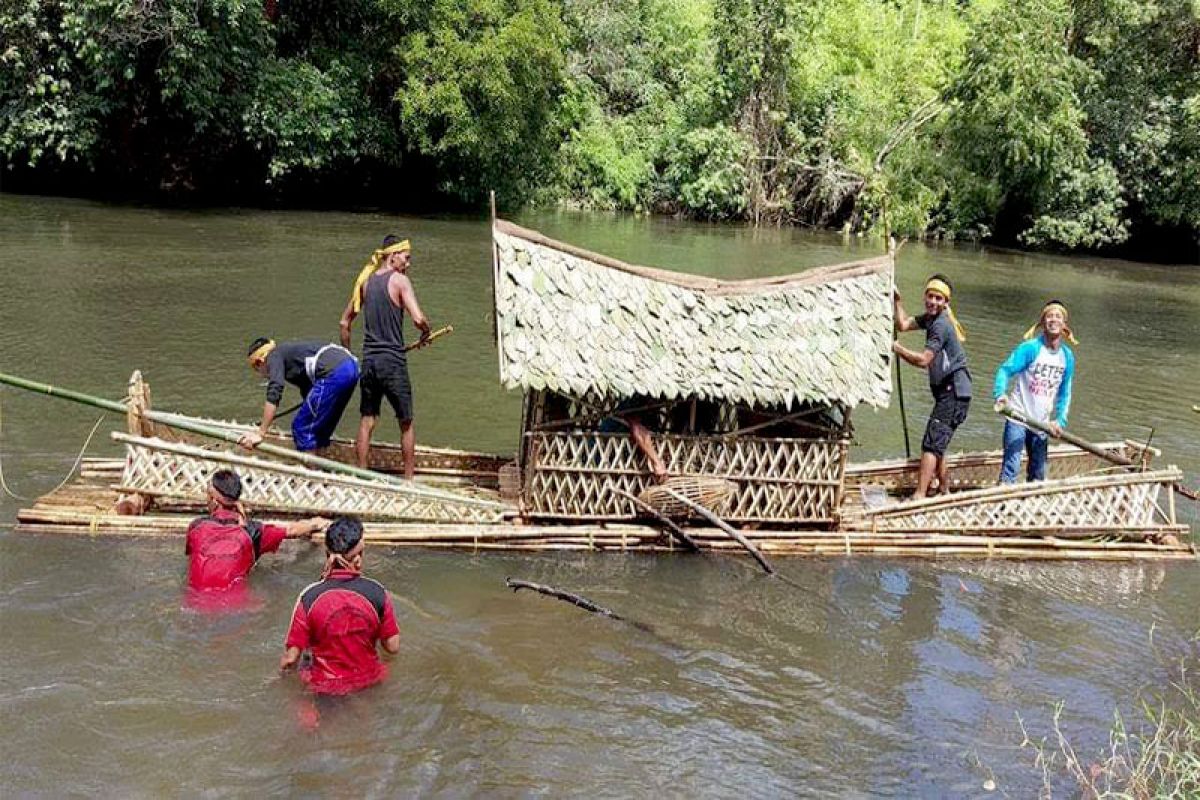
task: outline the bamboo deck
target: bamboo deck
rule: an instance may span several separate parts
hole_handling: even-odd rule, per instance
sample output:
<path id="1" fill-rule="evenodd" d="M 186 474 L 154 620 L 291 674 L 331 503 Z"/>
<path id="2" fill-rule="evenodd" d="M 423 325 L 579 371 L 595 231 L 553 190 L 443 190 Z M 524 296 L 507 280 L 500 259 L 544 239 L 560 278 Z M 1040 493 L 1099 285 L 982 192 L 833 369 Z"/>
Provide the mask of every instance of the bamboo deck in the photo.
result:
<path id="1" fill-rule="evenodd" d="M 1065 538 L 1053 536 L 1003 536 L 911 531 L 745 529 L 742 533 L 768 555 L 844 556 L 849 555 L 908 556 L 927 558 L 996 558 L 1130 561 L 1134 560 L 1193 559 L 1197 556 L 1186 540 L 1186 526 L 1179 526 L 1179 543 L 1163 544 L 1148 540 L 1141 541 Z M 474 551 L 586 551 L 669 552 L 681 549 L 657 528 L 636 524 L 521 525 L 511 522 L 430 524 L 367 522 L 366 539 L 377 544 Z M 78 535 L 114 535 L 160 537 L 182 537 L 189 521 L 203 510 L 197 505 L 183 502 L 162 503 L 143 516 L 122 516 L 113 512 L 124 462 L 118 459 L 85 459 L 79 477 L 54 493 L 39 498 L 31 507 L 18 511 L 19 530 Z M 704 550 L 735 553 L 744 551 L 724 533 L 715 528 L 693 527 L 687 531 Z"/>

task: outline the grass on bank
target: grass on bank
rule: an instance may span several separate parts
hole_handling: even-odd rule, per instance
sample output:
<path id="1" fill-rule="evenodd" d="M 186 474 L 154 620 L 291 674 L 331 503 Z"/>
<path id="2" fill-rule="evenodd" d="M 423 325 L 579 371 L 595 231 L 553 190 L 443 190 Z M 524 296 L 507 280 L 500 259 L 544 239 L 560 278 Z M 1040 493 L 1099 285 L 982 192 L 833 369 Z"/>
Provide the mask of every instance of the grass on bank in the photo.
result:
<path id="1" fill-rule="evenodd" d="M 1115 712 L 1107 747 L 1090 758 L 1077 752 L 1062 729 L 1061 718 L 1065 703 L 1056 704 L 1053 717 L 1053 741 L 1049 737 L 1033 740 L 1018 715 L 1024 740 L 1020 745 L 1036 753 L 1035 765 L 1042 773 L 1042 797 L 1053 797 L 1053 779 L 1064 774 L 1074 781 L 1084 798 L 1200 798 L 1200 633 L 1192 643 L 1192 654 L 1179 659 L 1178 678 L 1162 692 L 1142 701 L 1136 731 L 1131 729 L 1119 711 Z"/>

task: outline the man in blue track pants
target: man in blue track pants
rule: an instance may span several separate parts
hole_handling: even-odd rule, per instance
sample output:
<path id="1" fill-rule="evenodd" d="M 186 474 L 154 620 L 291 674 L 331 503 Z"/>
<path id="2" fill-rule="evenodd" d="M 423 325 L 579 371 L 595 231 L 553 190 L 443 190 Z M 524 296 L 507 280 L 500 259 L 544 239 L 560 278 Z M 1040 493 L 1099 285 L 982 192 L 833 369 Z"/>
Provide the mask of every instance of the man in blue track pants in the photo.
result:
<path id="1" fill-rule="evenodd" d="M 359 377 L 358 363 L 352 354 L 340 345 L 318 341 L 294 341 L 277 343 L 261 336 L 249 347 L 248 358 L 251 368 L 268 379 L 266 398 L 258 431 L 244 434 L 239 441 L 241 445 L 251 449 L 261 443 L 275 417 L 286 383 L 290 383 L 300 390 L 304 399 L 292 423 L 293 443 L 298 451 L 318 451 L 328 446 L 334 431 L 353 393 Z"/>
<path id="2" fill-rule="evenodd" d="M 1026 332 L 1024 341 L 1014 349 L 996 373 L 993 392 L 997 410 L 1009 407 L 1031 420 L 1047 425 L 1056 437 L 1066 427 L 1072 392 L 1075 358 L 1067 342 L 1078 344 L 1068 324 L 1068 313 L 1062 301 L 1052 300 L 1043 307 L 1039 321 Z M 1030 429 L 1011 419 L 1006 419 L 1003 437 L 1003 462 L 1000 479 L 1003 484 L 1016 482 L 1022 451 L 1028 453 L 1027 480 L 1045 480 L 1049 439 L 1046 434 Z"/>

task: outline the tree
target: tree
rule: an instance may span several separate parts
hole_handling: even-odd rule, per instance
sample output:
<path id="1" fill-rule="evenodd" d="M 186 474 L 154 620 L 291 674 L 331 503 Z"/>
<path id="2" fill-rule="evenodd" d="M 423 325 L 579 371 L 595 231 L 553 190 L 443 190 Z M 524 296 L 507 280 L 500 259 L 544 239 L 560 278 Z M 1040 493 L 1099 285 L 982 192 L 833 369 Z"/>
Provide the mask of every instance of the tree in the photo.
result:
<path id="1" fill-rule="evenodd" d="M 564 48 L 566 32 L 556 5 L 547 0 L 421 0 L 388 4 L 404 33 L 394 51 L 397 69 L 404 77 L 395 95 L 404 136 L 419 153 L 433 158 L 440 168 L 443 188 L 465 199 L 481 199 L 491 187 L 511 199 L 521 199 L 554 174 L 554 154 L 564 135 L 557 121 L 564 87 Z"/>

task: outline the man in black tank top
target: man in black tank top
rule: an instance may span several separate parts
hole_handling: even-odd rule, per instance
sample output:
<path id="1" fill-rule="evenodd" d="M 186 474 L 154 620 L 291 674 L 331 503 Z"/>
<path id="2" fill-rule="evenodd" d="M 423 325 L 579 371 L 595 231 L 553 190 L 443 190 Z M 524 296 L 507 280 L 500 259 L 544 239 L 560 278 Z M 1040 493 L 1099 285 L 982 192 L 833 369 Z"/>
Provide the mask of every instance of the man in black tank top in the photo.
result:
<path id="1" fill-rule="evenodd" d="M 341 343 L 349 349 L 353 321 L 361 313 L 364 319 L 364 336 L 360 388 L 360 412 L 362 417 L 356 442 L 357 459 L 360 467 L 367 468 L 371 437 L 378 420 L 383 398 L 387 398 L 399 420 L 406 478 L 413 479 L 415 456 L 415 436 L 413 428 L 413 404 L 403 333 L 404 312 L 408 312 L 423 341 L 430 335 L 430 325 L 419 305 L 411 282 L 407 275 L 411 255 L 409 242 L 389 235 L 359 276 L 340 321 Z"/>

